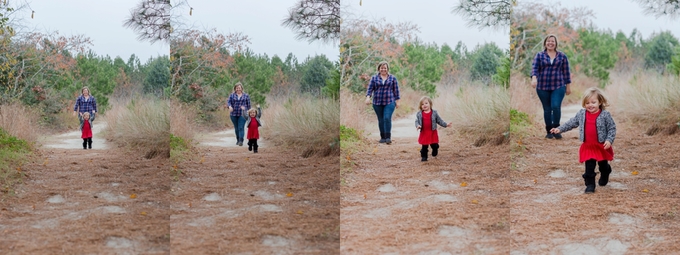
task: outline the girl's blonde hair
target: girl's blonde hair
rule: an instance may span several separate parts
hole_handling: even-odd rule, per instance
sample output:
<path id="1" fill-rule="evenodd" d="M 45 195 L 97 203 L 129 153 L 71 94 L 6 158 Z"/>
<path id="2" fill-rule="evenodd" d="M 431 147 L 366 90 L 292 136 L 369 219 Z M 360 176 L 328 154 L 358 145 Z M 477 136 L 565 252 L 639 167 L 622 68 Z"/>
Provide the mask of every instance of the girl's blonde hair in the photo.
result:
<path id="1" fill-rule="evenodd" d="M 90 113 L 88 112 L 84 112 L 83 115 L 83 119 L 85 116 L 90 117 Z"/>
<path id="2" fill-rule="evenodd" d="M 555 51 L 559 50 L 558 49 L 558 45 L 559 45 L 557 37 L 553 34 L 550 34 L 546 36 L 543 41 L 544 49 L 544 51 L 547 50 L 546 46 L 545 46 L 548 39 L 552 37 L 553 39 L 554 37 L 555 43 Z"/>
<path id="3" fill-rule="evenodd" d="M 384 65 L 387 67 L 388 74 L 389 72 L 389 68 L 390 70 L 388 62 L 384 61 L 382 61 L 378 63 L 377 67 L 377 71 L 379 74 L 380 70 L 380 68 L 383 64 Z"/>
<path id="4" fill-rule="evenodd" d="M 255 108 L 251 108 L 251 110 L 250 108 L 247 112 L 249 116 L 251 113 L 255 113 L 256 116 L 258 112 L 259 111 Z"/>
<path id="5" fill-rule="evenodd" d="M 433 104 L 432 99 L 426 96 L 423 96 L 419 101 L 419 105 L 418 109 L 421 110 L 422 110 L 422 107 L 423 101 L 427 100 L 430 105 L 430 109 L 432 109 Z"/>
<path id="6" fill-rule="evenodd" d="M 593 96 L 597 96 L 598 101 L 600 104 L 599 108 L 601 109 L 599 110 L 605 110 L 607 106 L 609 106 L 608 102 L 606 98 L 603 94 L 601 90 L 595 87 L 592 87 L 587 89 L 584 93 L 582 101 L 582 107 L 586 108 L 586 104 L 588 100 L 589 99 Z"/>

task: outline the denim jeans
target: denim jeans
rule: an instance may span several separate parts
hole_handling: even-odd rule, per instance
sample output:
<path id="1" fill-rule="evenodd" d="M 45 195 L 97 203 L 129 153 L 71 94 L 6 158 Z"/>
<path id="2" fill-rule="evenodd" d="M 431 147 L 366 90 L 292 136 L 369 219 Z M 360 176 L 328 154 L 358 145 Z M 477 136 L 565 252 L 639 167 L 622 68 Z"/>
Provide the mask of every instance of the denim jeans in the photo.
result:
<path id="1" fill-rule="evenodd" d="M 240 116 L 230 116 L 232 122 L 234 126 L 236 138 L 237 138 L 237 142 L 243 142 L 244 140 L 244 129 L 246 120 Z"/>
<path id="2" fill-rule="evenodd" d="M 544 115 L 544 121 L 547 128 L 551 128 L 559 126 L 561 117 L 561 105 L 566 93 L 566 86 L 563 86 L 555 90 L 536 90 L 539 98 L 542 104 Z"/>
<path id="3" fill-rule="evenodd" d="M 373 108 L 377 116 L 380 133 L 391 133 L 392 123 L 392 116 L 395 110 L 396 105 L 395 101 L 387 105 L 373 105 Z"/>

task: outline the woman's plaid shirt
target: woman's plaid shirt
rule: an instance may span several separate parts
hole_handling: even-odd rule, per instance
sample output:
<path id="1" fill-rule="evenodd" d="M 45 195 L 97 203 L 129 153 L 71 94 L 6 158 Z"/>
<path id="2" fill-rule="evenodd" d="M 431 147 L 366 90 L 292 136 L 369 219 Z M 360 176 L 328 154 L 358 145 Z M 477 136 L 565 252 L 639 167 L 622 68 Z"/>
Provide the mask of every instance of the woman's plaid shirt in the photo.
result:
<path id="1" fill-rule="evenodd" d="M 550 58 L 546 51 L 537 53 L 532 63 L 532 69 L 531 76 L 537 76 L 537 89 L 542 90 L 554 90 L 571 83 L 571 77 L 568 59 L 564 53 L 558 51 L 552 65 L 550 62 Z"/>
<path id="2" fill-rule="evenodd" d="M 231 116 L 242 116 L 251 106 L 249 95 L 245 93 L 244 92 L 239 100 L 238 96 L 235 94 L 237 93 L 232 93 L 229 97 L 227 101 L 227 107 L 232 106 L 233 110 L 230 115 Z M 245 107 L 245 111 L 241 109 L 241 105 Z"/>
<path id="3" fill-rule="evenodd" d="M 382 78 L 379 73 L 371 78 L 367 91 L 367 96 L 372 96 L 372 100 L 374 105 L 386 105 L 390 104 L 395 101 L 400 99 L 398 83 L 397 78 L 390 74 L 389 73 L 387 78 L 384 83 Z"/>

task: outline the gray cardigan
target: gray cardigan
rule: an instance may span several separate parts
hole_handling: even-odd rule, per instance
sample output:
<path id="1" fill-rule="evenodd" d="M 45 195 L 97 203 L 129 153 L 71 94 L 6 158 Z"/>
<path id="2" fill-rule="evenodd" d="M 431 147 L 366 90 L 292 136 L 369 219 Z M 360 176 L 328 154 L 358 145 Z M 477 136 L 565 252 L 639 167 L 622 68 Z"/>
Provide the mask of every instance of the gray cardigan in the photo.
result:
<path id="1" fill-rule="evenodd" d="M 613 145 L 616 134 L 616 125 L 610 113 L 606 110 L 602 110 L 596 120 L 596 125 L 598 137 L 598 142 L 603 143 L 608 140 Z M 585 115 L 586 109 L 582 109 L 577 112 L 576 116 L 572 118 L 565 123 L 559 126 L 558 128 L 561 132 L 565 132 L 577 127 L 579 127 L 579 137 L 580 141 L 584 141 L 584 133 Z"/>
<path id="2" fill-rule="evenodd" d="M 448 124 L 441 119 L 436 110 L 431 110 L 432 112 L 431 119 L 431 123 L 433 123 L 432 127 L 432 131 L 437 129 L 437 125 L 435 124 L 438 124 L 446 128 Z M 421 126 L 422 128 L 422 110 L 417 112 L 416 117 L 415 125 L 416 127 Z"/>
<path id="3" fill-rule="evenodd" d="M 257 124 L 258 122 L 258 127 L 263 125 L 262 124 L 260 118 L 262 114 L 262 111 L 260 107 L 257 108 L 258 112 L 256 116 Z M 245 126 L 246 127 L 248 127 L 250 123 L 251 119 L 249 115 L 249 114 L 245 113 L 247 114 L 240 116 L 245 119 L 246 119 Z"/>

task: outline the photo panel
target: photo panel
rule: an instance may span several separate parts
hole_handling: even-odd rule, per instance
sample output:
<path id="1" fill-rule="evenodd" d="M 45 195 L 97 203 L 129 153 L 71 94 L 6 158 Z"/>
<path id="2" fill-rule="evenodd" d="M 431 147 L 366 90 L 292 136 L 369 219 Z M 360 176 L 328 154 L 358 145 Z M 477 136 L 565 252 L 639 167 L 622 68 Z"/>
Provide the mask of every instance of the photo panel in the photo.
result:
<path id="1" fill-rule="evenodd" d="M 108 253 L 133 254 L 166 253 L 170 252 L 169 170 L 170 138 L 167 100 L 150 88 L 166 88 L 169 83 L 168 46 L 162 43 L 152 44 L 124 24 L 139 1 L 128 0 L 107 3 L 87 1 L 52 2 L 6 1 L 0 2 L 0 77 L 2 88 L 0 103 L 0 163 L 3 191 L 0 195 L 0 232 L 0 254 L 95 254 Z"/>
<path id="2" fill-rule="evenodd" d="M 590 254 L 663 254 L 677 251 L 678 218 L 676 206 L 680 201 L 675 193 L 678 187 L 677 133 L 680 122 L 678 83 L 680 52 L 677 3 L 666 1 L 544 1 L 517 1 L 512 14 L 510 54 L 511 58 L 511 139 L 512 157 L 510 212 L 513 254 L 585 253 Z"/>
<path id="3" fill-rule="evenodd" d="M 466 1 L 430 1 L 419 3 L 408 1 L 344 1 L 340 40 L 341 100 L 341 213 L 340 218 L 341 254 L 447 254 L 452 252 L 502 254 L 509 252 L 511 221 L 509 203 L 511 188 L 509 173 L 511 167 L 509 139 L 510 101 L 509 92 L 508 18 L 511 4 L 485 4 L 485 8 L 479 8 Z M 503 11 L 497 16 L 485 14 L 486 7 L 496 7 Z"/>

